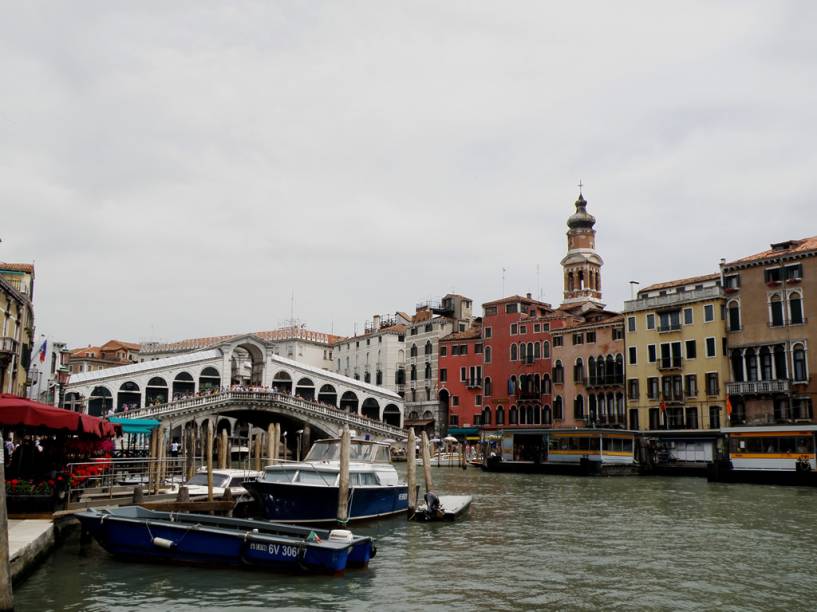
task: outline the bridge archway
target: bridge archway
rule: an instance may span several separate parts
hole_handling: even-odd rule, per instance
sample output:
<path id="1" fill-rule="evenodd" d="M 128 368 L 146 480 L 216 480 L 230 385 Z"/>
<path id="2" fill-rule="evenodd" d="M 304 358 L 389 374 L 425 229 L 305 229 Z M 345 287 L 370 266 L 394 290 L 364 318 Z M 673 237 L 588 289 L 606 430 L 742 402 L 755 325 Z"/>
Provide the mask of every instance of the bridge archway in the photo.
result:
<path id="1" fill-rule="evenodd" d="M 332 385 L 328 384 L 324 384 L 320 389 L 318 395 L 318 401 L 323 403 L 332 405 L 337 407 L 337 391 Z"/>
<path id="2" fill-rule="evenodd" d="M 199 376 L 199 391 L 207 391 L 214 388 L 216 389 L 221 386 L 221 378 L 217 369 L 213 367 L 209 366 L 202 370 Z"/>
<path id="3" fill-rule="evenodd" d="M 380 420 L 380 407 L 378 402 L 373 398 L 367 398 L 363 403 L 361 409 L 361 414 L 364 416 L 373 420 Z"/>
<path id="4" fill-rule="evenodd" d="M 158 404 L 162 404 L 168 401 L 169 396 L 168 389 L 168 385 L 165 379 L 161 377 L 152 377 L 147 383 L 145 391 L 145 402 L 147 406 Z"/>
<path id="5" fill-rule="evenodd" d="M 192 395 L 195 391 L 195 383 L 193 377 L 189 372 L 184 371 L 177 374 L 173 381 L 172 388 L 172 397 L 175 398 L 178 396 L 183 397 L 183 396 Z"/>
<path id="6" fill-rule="evenodd" d="M 259 386 L 263 385 L 263 376 L 265 364 L 265 354 L 266 350 L 264 346 L 251 338 L 246 338 L 232 347 L 231 358 L 231 384 Z"/>
<path id="7" fill-rule="evenodd" d="M 113 397 L 111 392 L 106 386 L 96 386 L 91 392 L 89 396 L 88 409 L 88 413 L 92 416 L 105 416 L 113 407 Z"/>
<path id="8" fill-rule="evenodd" d="M 284 393 L 291 394 L 292 390 L 292 378 L 288 372 L 284 371 L 278 371 L 273 378 L 273 388 L 278 391 Z"/>
<path id="9" fill-rule="evenodd" d="M 315 384 L 310 378 L 304 377 L 297 382 L 295 390 L 295 395 L 307 400 L 313 400 L 315 397 Z"/>
<path id="10" fill-rule="evenodd" d="M 383 421 L 388 424 L 397 427 L 401 427 L 401 416 L 399 408 L 393 404 L 389 404 L 384 407 L 383 413 Z"/>
<path id="11" fill-rule="evenodd" d="M 141 407 L 141 394 L 139 386 L 134 381 L 129 381 L 122 383 L 117 394 L 116 412 L 123 412 L 127 406 L 127 409 L 137 409 Z"/>
<path id="12" fill-rule="evenodd" d="M 354 392 L 350 391 L 345 391 L 341 397 L 340 403 L 339 405 L 340 409 L 352 413 L 357 413 L 358 411 L 359 401 L 357 396 Z"/>

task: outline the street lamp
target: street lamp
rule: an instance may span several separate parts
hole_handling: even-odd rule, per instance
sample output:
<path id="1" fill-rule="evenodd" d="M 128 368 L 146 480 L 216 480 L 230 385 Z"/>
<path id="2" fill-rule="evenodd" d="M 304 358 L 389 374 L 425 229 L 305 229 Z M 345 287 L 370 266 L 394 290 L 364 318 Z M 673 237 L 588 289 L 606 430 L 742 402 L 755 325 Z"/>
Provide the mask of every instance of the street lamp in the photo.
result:
<path id="1" fill-rule="evenodd" d="M 297 438 L 297 461 L 301 462 L 301 442 L 304 431 L 305 430 L 301 429 L 296 432 L 298 437 Z"/>
<path id="2" fill-rule="evenodd" d="M 284 438 L 283 443 L 284 441 L 284 460 L 286 460 L 287 452 L 287 436 L 288 432 L 284 430 L 282 437 Z"/>

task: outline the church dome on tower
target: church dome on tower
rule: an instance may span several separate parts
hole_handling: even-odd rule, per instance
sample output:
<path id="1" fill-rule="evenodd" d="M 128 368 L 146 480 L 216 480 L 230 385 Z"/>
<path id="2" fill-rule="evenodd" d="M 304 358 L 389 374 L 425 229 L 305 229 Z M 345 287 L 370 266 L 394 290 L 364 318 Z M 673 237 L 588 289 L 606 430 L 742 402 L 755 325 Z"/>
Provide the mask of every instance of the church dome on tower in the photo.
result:
<path id="1" fill-rule="evenodd" d="M 586 209 L 587 203 L 582 194 L 581 193 L 575 203 L 576 212 L 568 218 L 567 224 L 570 229 L 592 229 L 596 221 L 595 217 L 587 212 Z"/>

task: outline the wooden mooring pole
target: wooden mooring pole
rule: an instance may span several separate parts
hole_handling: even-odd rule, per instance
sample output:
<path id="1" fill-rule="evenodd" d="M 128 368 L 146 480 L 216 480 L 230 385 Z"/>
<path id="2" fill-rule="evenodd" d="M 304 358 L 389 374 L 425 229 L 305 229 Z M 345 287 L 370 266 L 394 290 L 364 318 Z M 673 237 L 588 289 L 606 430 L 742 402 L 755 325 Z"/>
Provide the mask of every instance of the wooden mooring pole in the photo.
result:
<path id="1" fill-rule="evenodd" d="M 206 459 L 207 471 L 208 501 L 213 502 L 213 439 L 214 435 L 212 423 L 208 422 L 207 439 L 206 451 L 207 453 Z"/>
<path id="2" fill-rule="evenodd" d="M 416 473 L 416 441 L 414 429 L 410 427 L 409 430 L 406 450 L 408 497 L 408 512 L 410 516 L 414 514 L 416 508 L 417 496 Z"/>
<path id="3" fill-rule="evenodd" d="M 221 433 L 220 445 L 221 453 L 221 457 L 220 468 L 225 469 L 229 467 L 231 457 L 229 441 L 227 430 L 223 429 Z"/>
<path id="4" fill-rule="evenodd" d="M 432 488 L 431 465 L 431 460 L 427 432 L 422 431 L 421 446 L 426 492 L 430 492 Z"/>
<path id="5" fill-rule="evenodd" d="M 349 517 L 349 473 L 350 451 L 350 433 L 348 425 L 344 425 L 341 435 L 340 460 L 340 465 L 338 495 L 337 522 L 341 524 L 347 524 Z"/>
<path id="6" fill-rule="evenodd" d="M 6 502 L 6 485 L 4 467 L 4 463 L 0 460 L 0 611 L 13 610 L 13 597 L 11 575 L 9 560 L 8 520 Z"/>
<path id="7" fill-rule="evenodd" d="M 261 430 L 256 429 L 255 438 L 255 471 L 260 473 L 262 466 L 262 434 Z"/>
<path id="8" fill-rule="evenodd" d="M 267 430 L 267 461 L 270 463 L 274 463 L 274 441 L 275 429 L 274 424 L 269 424 Z"/>

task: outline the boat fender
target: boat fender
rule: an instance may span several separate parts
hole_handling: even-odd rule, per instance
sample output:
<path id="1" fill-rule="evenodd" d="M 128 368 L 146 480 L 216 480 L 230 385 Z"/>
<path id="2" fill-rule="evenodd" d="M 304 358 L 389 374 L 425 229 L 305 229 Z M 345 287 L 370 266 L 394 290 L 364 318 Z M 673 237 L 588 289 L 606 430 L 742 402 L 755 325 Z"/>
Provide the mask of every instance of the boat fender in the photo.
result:
<path id="1" fill-rule="evenodd" d="M 166 549 L 173 549 L 176 543 L 171 540 L 159 537 L 154 537 L 152 542 L 155 546 Z"/>
<path id="2" fill-rule="evenodd" d="M 353 540 L 353 535 L 350 530 L 340 529 L 332 529 L 329 534 L 329 541 L 351 543 Z"/>

